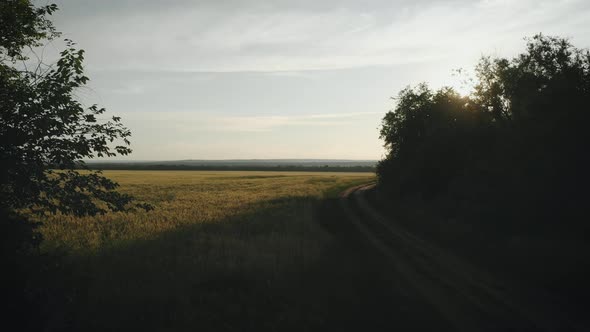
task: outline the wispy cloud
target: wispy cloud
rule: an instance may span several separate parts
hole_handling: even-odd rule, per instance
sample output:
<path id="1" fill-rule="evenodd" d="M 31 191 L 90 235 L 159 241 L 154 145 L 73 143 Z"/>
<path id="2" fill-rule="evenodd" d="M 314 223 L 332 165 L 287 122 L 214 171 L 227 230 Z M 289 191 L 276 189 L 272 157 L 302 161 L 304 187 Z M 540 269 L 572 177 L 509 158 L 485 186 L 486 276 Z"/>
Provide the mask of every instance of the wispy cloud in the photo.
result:
<path id="1" fill-rule="evenodd" d="M 453 85 L 460 88 L 460 79 L 451 77 L 451 70 L 460 67 L 470 70 L 482 54 L 513 56 L 523 49 L 523 37 L 539 33 L 571 37 L 577 47 L 590 47 L 590 1 L 581 0 L 216 0 L 54 0 L 62 8 L 54 17 L 57 28 L 87 51 L 86 68 L 91 79 L 89 92 L 82 95 L 85 104 L 98 103 L 122 118 L 133 133 L 134 159 L 327 157 L 375 159 L 383 152 L 377 133 L 381 117 L 391 106 L 389 98 L 406 85 L 426 81 L 434 87 Z M 57 48 L 48 48 L 49 57 L 59 54 Z"/>
<path id="2" fill-rule="evenodd" d="M 583 24 L 590 13 L 590 9 L 583 0 L 523 0 L 517 1 L 495 0 L 475 1 L 378 1 L 362 6 L 354 2 L 323 1 L 321 7 L 306 1 L 294 6 L 282 1 L 269 3 L 233 1 L 205 2 L 177 2 L 164 6 L 148 1 L 148 6 L 137 5 L 129 15 L 122 16 L 117 10 L 127 8 L 128 1 L 106 2 L 98 16 L 87 16 L 82 20 L 64 20 L 66 34 L 81 41 L 83 47 L 90 48 L 89 61 L 94 68 L 188 71 L 293 71 L 347 68 L 377 65 L 408 64 L 429 61 L 436 61 L 476 54 L 505 43 L 507 38 L 512 40 L 511 51 L 524 35 L 535 33 L 542 27 L 549 33 L 562 33 L 575 25 Z M 64 1 L 64 15 L 68 6 L 76 6 L 74 2 Z"/>
<path id="3" fill-rule="evenodd" d="M 289 127 L 335 127 L 354 124 L 360 118 L 374 118 L 382 116 L 384 112 L 365 112 L 299 115 L 264 116 L 217 115 L 210 113 L 205 113 L 189 111 L 173 112 L 123 113 L 124 119 L 136 126 L 145 127 L 157 127 L 159 131 L 179 133 L 200 133 L 205 132 L 218 133 L 229 132 L 236 133 L 243 132 L 248 133 L 277 131 Z"/>

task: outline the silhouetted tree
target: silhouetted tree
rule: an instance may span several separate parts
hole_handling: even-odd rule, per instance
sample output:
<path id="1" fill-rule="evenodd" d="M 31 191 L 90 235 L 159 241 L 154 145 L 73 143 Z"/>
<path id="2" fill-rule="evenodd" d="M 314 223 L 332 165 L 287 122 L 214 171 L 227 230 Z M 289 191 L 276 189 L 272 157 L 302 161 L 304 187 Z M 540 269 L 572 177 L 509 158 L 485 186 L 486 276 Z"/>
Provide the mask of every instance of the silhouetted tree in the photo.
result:
<path id="1" fill-rule="evenodd" d="M 453 205 L 455 217 L 463 213 L 461 207 L 478 205 L 481 220 L 488 218 L 518 225 L 532 220 L 550 222 L 551 218 L 570 216 L 582 212 L 584 193 L 580 190 L 588 184 L 588 155 L 586 146 L 589 140 L 590 90 L 590 53 L 576 48 L 566 39 L 538 35 L 528 40 L 526 51 L 513 59 L 484 57 L 476 68 L 477 79 L 473 95 L 461 96 L 447 87 L 434 92 L 425 84 L 402 90 L 398 96 L 396 108 L 384 116 L 380 133 L 388 154 L 378 165 L 379 182 L 382 189 L 396 195 L 397 199 L 419 198 L 426 201 L 440 198 Z"/>
<path id="2" fill-rule="evenodd" d="M 395 191 L 400 195 L 417 194 L 426 199 L 431 198 L 444 190 L 448 182 L 470 164 L 472 158 L 476 155 L 484 135 L 488 135 L 487 125 L 489 117 L 473 110 L 474 106 L 468 97 L 461 96 L 451 88 L 444 88 L 434 92 L 424 83 L 414 88 L 409 87 L 401 91 L 396 99 L 398 104 L 395 110 L 387 113 L 383 120 L 380 136 L 384 141 L 389 155 L 378 164 L 378 172 L 381 185 Z"/>
<path id="3" fill-rule="evenodd" d="M 55 38 L 57 34 L 45 17 L 57 9 L 54 5 L 38 9 L 24 1 L 10 1 L 2 5 L 2 36 L 9 34 L 14 37 L 3 39 L 0 45 L 0 125 L 0 157 L 2 161 L 0 196 L 4 207 L 13 210 L 28 208 L 38 212 L 43 211 L 73 213 L 78 215 L 102 213 L 108 210 L 123 210 L 130 201 L 130 197 L 114 191 L 117 184 L 95 172 L 80 173 L 73 170 L 83 165 L 82 158 L 88 158 L 129 154 L 129 130 L 121 125 L 119 117 L 113 117 L 107 121 L 100 121 L 98 117 L 106 111 L 94 105 L 85 109 L 74 96 L 75 90 L 85 85 L 88 79 L 83 73 L 83 50 L 75 50 L 73 42 L 67 41 L 67 48 L 62 52 L 55 66 L 46 66 L 40 61 L 34 69 L 27 69 L 26 65 L 18 65 L 28 60 L 22 49 L 38 46 L 39 40 Z M 110 146 L 117 139 L 123 139 L 123 145 Z M 52 171 L 48 166 L 61 171 Z"/>
<path id="4" fill-rule="evenodd" d="M 80 159 L 129 154 L 129 130 L 120 123 L 120 118 L 116 117 L 106 120 L 98 119 L 106 110 L 95 105 L 85 108 L 74 96 L 75 91 L 85 85 L 88 79 L 83 72 L 83 50 L 75 50 L 73 42 L 66 40 L 66 47 L 55 64 L 47 65 L 40 58 L 30 59 L 29 54 L 35 57 L 35 48 L 59 36 L 48 17 L 58 9 L 54 4 L 36 8 L 29 0 L 6 0 L 0 2 L 0 188 L 2 243 L 3 279 L 3 286 L 9 288 L 14 297 L 4 297 L 14 310 L 19 311 L 19 304 L 25 303 L 25 293 L 32 291 L 27 284 L 27 277 L 33 268 L 29 256 L 33 254 L 41 239 L 34 229 L 35 225 L 26 219 L 26 215 L 32 212 L 38 214 L 60 212 L 78 215 L 92 215 L 109 211 L 122 211 L 129 207 L 131 197 L 116 191 L 117 184 L 96 171 L 77 172 L 75 168 L 86 167 Z M 33 328 L 35 316 L 28 323 Z M 23 321 L 22 328 L 27 328 L 27 322 Z M 122 144 L 114 145 L 118 140 L 122 140 Z"/>

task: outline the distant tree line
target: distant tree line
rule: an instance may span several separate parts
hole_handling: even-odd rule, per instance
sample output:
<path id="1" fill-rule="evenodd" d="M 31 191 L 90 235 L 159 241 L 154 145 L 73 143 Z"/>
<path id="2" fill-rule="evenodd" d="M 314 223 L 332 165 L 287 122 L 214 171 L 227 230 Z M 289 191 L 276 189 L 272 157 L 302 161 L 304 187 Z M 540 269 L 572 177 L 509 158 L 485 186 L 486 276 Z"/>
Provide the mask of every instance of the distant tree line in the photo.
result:
<path id="1" fill-rule="evenodd" d="M 306 172 L 375 172 L 376 168 L 373 166 L 333 166 L 329 165 L 317 166 L 291 165 L 262 166 L 254 165 L 188 165 L 162 164 L 108 163 L 92 164 L 86 164 L 89 169 L 112 170 L 200 170 L 223 171 L 283 171 Z"/>
<path id="2" fill-rule="evenodd" d="M 424 84 L 403 89 L 397 96 L 395 109 L 387 113 L 383 119 L 380 134 L 385 143 L 387 155 L 377 166 L 379 191 L 385 199 L 403 206 L 419 206 L 434 212 L 445 219 L 480 225 L 516 234 L 523 234 L 547 227 L 552 230 L 577 232 L 588 229 L 587 214 L 589 182 L 590 52 L 576 48 L 566 39 L 541 35 L 527 39 L 526 51 L 512 59 L 483 57 L 477 66 L 473 93 L 464 97 L 451 88 L 433 90 Z"/>

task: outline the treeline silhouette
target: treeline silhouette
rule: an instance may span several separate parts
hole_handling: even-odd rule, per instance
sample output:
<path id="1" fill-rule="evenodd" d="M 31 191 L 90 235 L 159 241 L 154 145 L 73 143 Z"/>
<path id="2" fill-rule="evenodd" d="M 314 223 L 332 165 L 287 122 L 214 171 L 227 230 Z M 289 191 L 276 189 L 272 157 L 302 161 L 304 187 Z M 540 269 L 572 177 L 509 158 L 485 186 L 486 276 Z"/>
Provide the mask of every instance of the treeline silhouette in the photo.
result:
<path id="1" fill-rule="evenodd" d="M 375 166 L 332 166 L 328 165 L 318 166 L 288 165 L 265 166 L 245 165 L 201 165 L 147 164 L 119 163 L 101 163 L 99 164 L 88 164 L 88 169 L 105 170 L 199 170 L 222 171 L 282 171 L 305 172 L 375 172 Z"/>
<path id="2" fill-rule="evenodd" d="M 514 259 L 514 265 L 526 266 L 536 257 L 547 271 L 535 270 L 546 285 L 569 287 L 571 292 L 582 292 L 581 283 L 570 282 L 587 274 L 588 264 L 583 246 L 571 245 L 566 250 L 564 243 L 586 243 L 589 228 L 588 213 L 589 156 L 590 52 L 575 47 L 566 39 L 539 34 L 527 40 L 526 51 L 512 59 L 483 57 L 477 66 L 473 93 L 464 97 L 451 88 L 432 90 L 425 84 L 406 88 L 398 94 L 396 107 L 384 117 L 380 133 L 388 153 L 377 167 L 379 195 L 387 204 L 395 206 L 422 227 L 430 228 L 431 237 L 442 239 L 452 246 L 463 246 L 477 259 L 489 258 L 488 262 Z M 563 269 L 558 277 L 550 269 Z M 564 259 L 571 263 L 566 266 L 562 264 Z"/>

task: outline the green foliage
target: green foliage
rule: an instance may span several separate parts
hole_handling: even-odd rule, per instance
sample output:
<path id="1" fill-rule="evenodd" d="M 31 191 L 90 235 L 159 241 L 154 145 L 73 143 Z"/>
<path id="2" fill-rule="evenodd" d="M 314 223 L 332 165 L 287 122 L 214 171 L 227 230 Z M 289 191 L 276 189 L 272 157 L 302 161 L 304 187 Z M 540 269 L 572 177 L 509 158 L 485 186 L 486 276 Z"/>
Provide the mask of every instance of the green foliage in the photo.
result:
<path id="1" fill-rule="evenodd" d="M 5 208 L 12 210 L 30 209 L 38 213 L 59 211 L 79 215 L 103 213 L 107 211 L 124 211 L 131 201 L 131 197 L 114 191 L 118 184 L 102 176 L 100 172 L 76 172 L 76 168 L 86 168 L 81 159 L 107 156 L 126 155 L 130 153 L 129 142 L 130 131 L 121 124 L 120 118 L 114 116 L 109 120 L 100 119 L 106 110 L 95 105 L 85 108 L 75 97 L 75 92 L 90 80 L 83 73 L 84 50 L 76 50 L 72 41 L 66 40 L 67 48 L 60 53 L 60 57 L 56 64 L 48 67 L 41 62 L 33 69 L 17 65 L 27 59 L 24 50 L 39 46 L 44 40 L 54 38 L 59 35 L 46 17 L 58 9 L 54 4 L 36 9 L 29 1 L 8 1 L 1 4 L 0 77 L 0 153 L 1 162 L 0 187 L 0 198 Z"/>
<path id="2" fill-rule="evenodd" d="M 46 17 L 57 10 L 57 6 L 52 4 L 37 8 L 33 6 L 29 0 L 5 0 L 0 3 L 0 56 L 6 61 L 6 57 L 15 60 L 22 60 L 27 58 L 21 52 L 24 47 L 30 47 L 39 46 L 42 39 L 52 39 L 59 36 L 52 23 Z"/>
<path id="3" fill-rule="evenodd" d="M 434 92 L 425 84 L 402 90 L 398 95 L 396 108 L 384 117 L 380 133 L 389 154 L 377 165 L 380 187 L 401 200 L 420 200 L 428 206 L 442 209 L 449 218 L 468 220 L 493 220 L 495 226 L 500 221 L 515 231 L 530 221 L 551 223 L 555 218 L 572 217 L 585 205 L 579 190 L 588 183 L 586 145 L 589 137 L 587 128 L 590 102 L 590 52 L 576 48 L 566 39 L 538 35 L 528 40 L 526 51 L 513 59 L 484 57 L 476 68 L 477 80 L 473 95 L 461 96 L 448 87 Z"/>
<path id="4" fill-rule="evenodd" d="M 590 185 L 590 157 L 587 151 L 590 134 L 588 127 L 590 111 L 590 55 L 588 51 L 575 48 L 565 39 L 538 35 L 528 40 L 526 50 L 513 59 L 484 57 L 477 66 L 474 92 L 468 96 L 459 96 L 449 88 L 433 91 L 424 84 L 400 91 L 396 108 L 384 117 L 381 132 L 388 154 L 377 166 L 378 194 L 383 209 L 389 209 L 403 226 L 422 237 L 454 251 L 505 280 L 515 282 L 560 304 L 570 312 L 581 312 L 580 299 L 590 294 L 588 285 L 588 252 L 587 189 Z"/>
<path id="5" fill-rule="evenodd" d="M 32 222 L 26 212 L 35 212 L 39 221 L 49 213 L 59 212 L 81 216 L 128 209 L 132 196 L 116 192 L 117 184 L 96 171 L 79 172 L 75 169 L 85 166 L 81 159 L 129 154 L 129 130 L 120 123 L 120 118 L 114 117 L 106 121 L 100 118 L 106 110 L 95 105 L 85 108 L 75 97 L 75 92 L 89 82 L 83 71 L 84 51 L 75 49 L 73 41 L 66 40 L 66 47 L 55 64 L 48 65 L 38 58 L 34 66 L 28 54 L 36 55 L 34 49 L 59 36 L 48 17 L 58 9 L 54 4 L 36 8 L 29 0 L 5 0 L 0 2 L 0 214 L 2 276 L 0 280 L 8 320 L 5 325 L 17 324 L 20 331 L 33 331 L 59 329 L 64 319 L 59 315 L 66 315 L 66 308 L 73 299 L 75 291 L 66 290 L 61 285 L 68 283 L 68 273 L 63 271 L 61 260 L 49 255 L 38 255 L 42 236 L 37 230 L 39 223 Z"/>
<path id="6" fill-rule="evenodd" d="M 466 166 L 477 152 L 477 144 L 480 144 L 488 130 L 488 114 L 475 112 L 469 98 L 461 96 L 449 87 L 435 92 L 430 90 L 425 83 L 414 88 L 408 87 L 400 92 L 397 98 L 398 105 L 395 111 L 387 113 L 383 120 L 380 136 L 385 142 L 388 152 L 388 157 L 380 162 L 378 168 L 381 184 L 396 190 L 401 194 L 417 191 L 426 197 L 431 197 L 439 193 L 450 179 Z"/>

